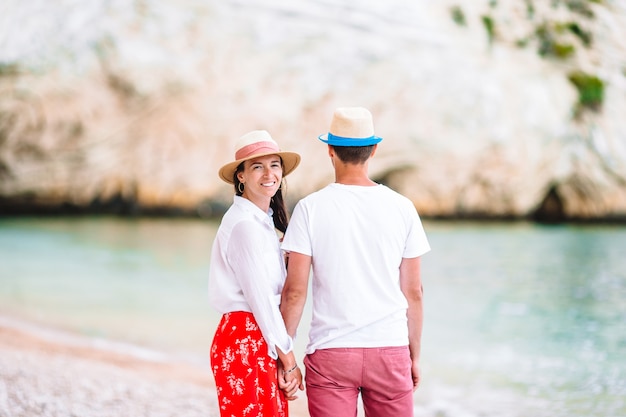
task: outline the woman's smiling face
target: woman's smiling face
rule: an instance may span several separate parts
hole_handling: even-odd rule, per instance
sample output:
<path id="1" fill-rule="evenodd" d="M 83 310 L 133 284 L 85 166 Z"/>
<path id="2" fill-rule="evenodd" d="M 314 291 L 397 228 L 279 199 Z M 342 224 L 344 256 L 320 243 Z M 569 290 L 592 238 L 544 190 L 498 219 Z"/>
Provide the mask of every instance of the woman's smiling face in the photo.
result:
<path id="1" fill-rule="evenodd" d="M 244 169 L 237 174 L 240 182 L 244 184 L 244 191 L 242 196 L 248 199 L 264 210 L 268 209 L 271 198 L 274 196 L 281 184 L 283 170 L 281 158 L 277 155 L 269 155 L 251 159 L 244 162 Z"/>

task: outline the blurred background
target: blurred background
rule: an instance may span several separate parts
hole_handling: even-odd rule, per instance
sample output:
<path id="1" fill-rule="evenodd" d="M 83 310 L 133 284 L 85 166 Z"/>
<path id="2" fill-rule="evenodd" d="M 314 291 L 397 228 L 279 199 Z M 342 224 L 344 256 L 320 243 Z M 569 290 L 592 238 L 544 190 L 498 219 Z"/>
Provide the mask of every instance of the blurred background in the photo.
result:
<path id="1" fill-rule="evenodd" d="M 325 150 L 315 138 L 328 130 L 334 107 L 359 104 L 372 110 L 377 134 L 386 139 L 372 166 L 372 176 L 409 196 L 424 216 L 574 219 L 626 219 L 626 124 L 626 2 L 601 0 L 440 1 L 334 2 L 299 0 L 288 3 L 270 0 L 232 1 L 169 0 L 7 1 L 0 8 L 0 210 L 19 214 L 26 210 L 94 211 L 136 213 L 183 211 L 208 216 L 230 201 L 230 193 L 214 173 L 232 155 L 235 139 L 252 129 L 268 129 L 282 147 L 305 154 L 301 168 L 290 178 L 290 195 L 294 200 L 333 180 Z"/>
<path id="2" fill-rule="evenodd" d="M 233 190 L 218 178 L 217 169 L 232 157 L 237 138 L 252 129 L 267 129 L 283 148 L 301 153 L 302 165 L 287 179 L 289 204 L 333 181 L 332 167 L 318 135 L 327 132 L 334 109 L 339 106 L 365 106 L 373 113 L 376 134 L 384 138 L 370 167 L 371 177 L 410 197 L 422 217 L 433 249 L 423 260 L 426 307 L 423 386 L 416 394 L 416 416 L 626 416 L 626 191 L 626 1 L 608 0 L 401 0 L 375 1 L 267 0 L 4 0 L 0 5 L 0 314 L 3 321 L 33 323 L 188 354 L 203 359 L 219 317 L 205 304 L 210 249 L 219 218 L 232 199 Z M 299 336 L 301 352 L 307 337 Z"/>

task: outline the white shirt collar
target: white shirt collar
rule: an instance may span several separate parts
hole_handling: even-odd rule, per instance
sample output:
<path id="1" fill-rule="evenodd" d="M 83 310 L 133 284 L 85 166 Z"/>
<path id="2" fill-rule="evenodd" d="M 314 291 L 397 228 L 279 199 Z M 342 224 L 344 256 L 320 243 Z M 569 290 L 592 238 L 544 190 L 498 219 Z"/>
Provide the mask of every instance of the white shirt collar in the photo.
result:
<path id="1" fill-rule="evenodd" d="M 241 196 L 234 195 L 234 199 L 233 204 L 237 206 L 250 213 L 263 222 L 269 222 L 273 226 L 273 211 L 271 207 L 269 208 L 268 212 L 265 212 L 249 200 Z"/>

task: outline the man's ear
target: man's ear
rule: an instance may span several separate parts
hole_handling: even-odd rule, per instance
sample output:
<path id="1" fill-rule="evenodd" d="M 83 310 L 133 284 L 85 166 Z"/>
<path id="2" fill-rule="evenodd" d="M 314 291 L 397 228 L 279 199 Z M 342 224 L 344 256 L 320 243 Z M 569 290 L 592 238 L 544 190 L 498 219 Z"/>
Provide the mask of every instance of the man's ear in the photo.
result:
<path id="1" fill-rule="evenodd" d="M 370 158 L 371 157 L 373 157 L 376 152 L 378 144 L 374 144 L 373 147 L 371 154 Z"/>

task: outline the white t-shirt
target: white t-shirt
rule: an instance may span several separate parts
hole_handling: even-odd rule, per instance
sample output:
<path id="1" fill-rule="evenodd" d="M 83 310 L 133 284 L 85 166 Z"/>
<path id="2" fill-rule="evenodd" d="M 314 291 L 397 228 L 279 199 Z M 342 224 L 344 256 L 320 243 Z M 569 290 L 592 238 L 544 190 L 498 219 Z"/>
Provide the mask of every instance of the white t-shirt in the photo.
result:
<path id="1" fill-rule="evenodd" d="M 313 309 L 307 354 L 323 348 L 404 346 L 408 344 L 408 330 L 406 312 L 408 304 L 400 288 L 399 269 L 402 259 L 418 257 L 431 250 L 416 209 L 410 200 L 385 186 L 357 186 L 334 183 L 300 200 L 295 208 L 282 244 L 282 249 L 289 252 L 298 252 L 312 257 L 312 289 Z"/>
<path id="2" fill-rule="evenodd" d="M 211 257 L 208 288 L 210 305 L 221 313 L 236 311 L 252 312 L 268 345 L 269 356 L 277 358 L 276 345 L 286 354 L 293 349 L 293 341 L 287 332 L 279 308 L 282 290 L 286 276 L 284 261 L 278 238 L 275 231 L 271 213 L 265 213 L 252 202 L 240 196 L 235 196 L 233 204 L 223 217 L 213 244 Z"/>

